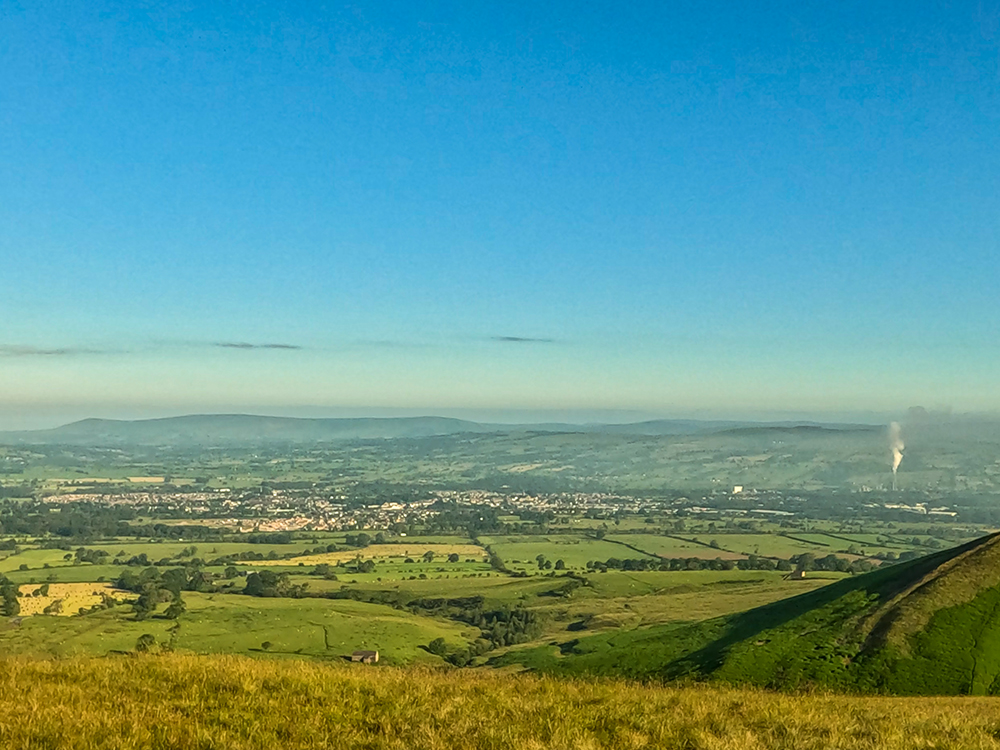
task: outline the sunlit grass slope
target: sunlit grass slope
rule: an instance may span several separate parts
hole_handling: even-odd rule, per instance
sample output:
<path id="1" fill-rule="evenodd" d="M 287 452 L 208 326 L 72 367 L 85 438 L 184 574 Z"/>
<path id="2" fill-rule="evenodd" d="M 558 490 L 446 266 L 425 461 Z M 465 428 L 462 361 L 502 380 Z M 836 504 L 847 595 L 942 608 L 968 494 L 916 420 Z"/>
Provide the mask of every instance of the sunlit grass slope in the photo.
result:
<path id="1" fill-rule="evenodd" d="M 809 685 L 850 691 L 907 694 L 1000 694 L 1000 535 L 992 535 L 943 552 L 831 584 L 819 590 L 737 614 L 688 625 L 670 625 L 601 634 L 508 653 L 494 660 L 494 664 L 517 663 L 546 672 L 574 675 L 595 674 L 667 679 L 686 677 L 706 678 L 786 689 Z"/>
<path id="2" fill-rule="evenodd" d="M 482 671 L 410 669 L 265 661 L 237 657 L 165 655 L 106 659 L 0 662 L 0 747 L 80 749 L 141 748 L 182 750 L 283 748 L 364 748 L 371 750 L 447 749 L 696 748 L 707 750 L 812 749 L 999 748 L 1000 702 L 994 699 L 886 698 L 775 694 L 753 689 L 648 686 L 616 680 L 570 680 Z"/>

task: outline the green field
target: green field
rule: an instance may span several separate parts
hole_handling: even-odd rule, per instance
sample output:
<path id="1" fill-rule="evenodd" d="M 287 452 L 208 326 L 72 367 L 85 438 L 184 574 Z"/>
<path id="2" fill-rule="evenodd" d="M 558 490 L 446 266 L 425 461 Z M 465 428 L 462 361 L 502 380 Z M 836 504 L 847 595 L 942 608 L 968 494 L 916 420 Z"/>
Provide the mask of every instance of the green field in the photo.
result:
<path id="1" fill-rule="evenodd" d="M 487 545 L 502 558 L 508 567 L 515 570 L 538 571 L 537 556 L 542 555 L 553 563 L 562 559 L 568 569 L 584 570 L 588 561 L 602 561 L 612 557 L 622 558 L 644 556 L 610 540 L 598 540 L 591 537 L 571 534 L 559 535 L 512 537 L 480 537 L 480 543 Z"/>
<path id="2" fill-rule="evenodd" d="M 271 599 L 232 595 L 187 593 L 183 596 L 188 610 L 175 621 L 155 618 L 137 622 L 129 615 L 127 606 L 79 617 L 63 618 L 39 616 L 23 618 L 19 626 L 0 630 L 0 646 L 6 654 L 43 656 L 100 655 L 133 650 L 140 634 L 151 633 L 177 651 L 337 659 L 357 649 L 379 649 L 387 663 L 440 662 L 439 658 L 420 648 L 439 636 L 457 645 L 475 637 L 471 630 L 448 621 L 424 617 L 378 605 L 346 600 L 308 599 Z M 260 647 L 265 641 L 273 645 L 266 651 Z"/>
<path id="3" fill-rule="evenodd" d="M 810 544 L 787 537 L 774 534 L 720 534 L 712 536 L 703 534 L 689 536 L 693 539 L 705 543 L 716 540 L 720 547 L 742 555 L 748 555 L 752 554 L 785 559 L 808 552 L 816 554 L 829 554 L 831 550 L 819 544 Z"/>
<path id="4" fill-rule="evenodd" d="M 644 571 L 637 572 L 609 571 L 588 576 L 588 586 L 579 589 L 567 600 L 546 601 L 541 598 L 533 605 L 550 617 L 546 634 L 603 630 L 608 628 L 629 630 L 648 625 L 697 621 L 739 612 L 822 587 L 843 576 L 835 573 L 819 574 L 802 581 L 788 581 L 781 573 L 758 571 L 680 571 L 676 572 Z"/>
<path id="5" fill-rule="evenodd" d="M 641 557 L 637 550 L 656 556 L 667 558 L 738 559 L 742 554 L 727 551 L 722 543 L 727 538 L 721 535 L 711 537 L 719 540 L 720 547 L 717 549 L 710 546 L 711 539 L 706 539 L 703 544 L 695 541 L 689 535 L 687 539 L 669 536 L 650 534 L 613 535 L 606 538 L 622 545 L 615 557 Z"/>

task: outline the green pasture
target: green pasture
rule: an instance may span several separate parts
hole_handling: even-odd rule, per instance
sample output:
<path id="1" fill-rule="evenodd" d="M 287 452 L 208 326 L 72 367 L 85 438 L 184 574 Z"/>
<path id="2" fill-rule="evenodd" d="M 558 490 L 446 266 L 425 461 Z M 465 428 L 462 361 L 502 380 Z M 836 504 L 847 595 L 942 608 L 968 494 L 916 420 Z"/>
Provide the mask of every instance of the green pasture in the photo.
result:
<path id="1" fill-rule="evenodd" d="M 370 573 L 353 572 L 348 568 L 331 568 L 341 581 L 370 582 L 380 580 L 399 582 L 423 575 L 429 578 L 462 578 L 470 576 L 481 577 L 491 575 L 501 576 L 487 564 L 482 562 L 464 562 L 450 563 L 445 560 L 438 559 L 431 563 L 426 563 L 419 559 L 413 563 L 405 563 L 398 559 L 385 560 L 375 559 L 375 570 Z M 315 569 L 315 565 L 279 565 L 255 566 L 253 561 L 236 565 L 238 569 L 255 570 L 270 570 L 276 572 L 285 572 L 295 575 L 307 574 Z"/>
<path id="2" fill-rule="evenodd" d="M 162 643 L 170 643 L 176 651 L 324 658 L 339 658 L 357 649 L 379 650 L 381 659 L 390 664 L 417 662 L 440 663 L 439 659 L 420 648 L 439 636 L 454 644 L 461 644 L 476 636 L 471 628 L 382 606 L 347 600 L 307 599 L 271 599 L 221 594 L 184 593 L 187 611 L 175 621 L 155 617 L 136 622 L 125 606 L 84 616 L 64 618 L 41 616 L 23 618 L 20 625 L 0 630 L 0 646 L 6 654 L 61 657 L 87 654 L 96 655 L 132 650 L 140 634 L 151 633 Z M 267 641 L 272 645 L 265 651 L 261 645 Z"/>
<path id="3" fill-rule="evenodd" d="M 493 572 L 486 577 L 467 578 L 459 577 L 393 581 L 384 579 L 380 582 L 376 580 L 358 581 L 358 585 L 351 587 L 367 591 L 396 591 L 406 599 L 429 598 L 455 598 L 483 596 L 488 606 L 496 606 L 524 604 L 529 607 L 535 598 L 563 585 L 566 581 L 561 577 L 535 576 L 524 578 L 514 578 Z"/>
<path id="4" fill-rule="evenodd" d="M 507 567 L 515 570 L 538 571 L 537 556 L 543 555 L 554 564 L 557 560 L 563 560 L 567 568 L 581 570 L 586 569 L 587 562 L 612 558 L 641 557 L 642 553 L 634 551 L 608 540 L 598 540 L 590 537 L 567 534 L 562 535 L 511 537 L 480 537 L 481 543 L 490 545 L 491 549 L 502 558 Z"/>
<path id="5" fill-rule="evenodd" d="M 702 544 L 684 539 L 653 534 L 610 535 L 607 540 L 620 543 L 616 553 L 610 556 L 620 558 L 637 558 L 643 555 L 635 550 L 641 550 L 649 555 L 670 558 L 732 559 L 740 556 L 725 550 L 726 545 L 722 543 L 723 535 L 712 536 L 719 539 L 720 549 L 715 549 L 708 546 L 708 539 Z"/>
<path id="6" fill-rule="evenodd" d="M 741 555 L 757 555 L 769 557 L 785 558 L 809 552 L 815 553 L 826 548 L 782 536 L 771 534 L 719 534 L 715 535 L 699 534 L 690 538 L 708 544 L 714 539 L 720 547 Z"/>
<path id="7" fill-rule="evenodd" d="M 72 557 L 74 553 L 56 549 L 30 549 L 23 549 L 17 554 L 10 555 L 0 561 L 0 573 L 6 574 L 12 571 L 17 571 L 21 565 L 26 565 L 30 568 L 41 570 L 47 565 L 54 567 L 72 565 L 72 560 L 68 561 L 63 558 L 68 554 Z"/>
<path id="8" fill-rule="evenodd" d="M 609 571 L 588 576 L 588 586 L 577 589 L 566 599 L 540 597 L 530 605 L 547 615 L 547 636 L 563 631 L 600 630 L 611 628 L 632 628 L 655 624 L 698 621 L 746 610 L 819 588 L 841 578 L 841 574 L 819 574 L 801 581 L 786 580 L 780 573 L 756 571 L 715 571 L 639 572 Z"/>
<path id="9" fill-rule="evenodd" d="M 46 568 L 33 568 L 26 571 L 14 570 L 3 574 L 16 584 L 53 582 L 58 583 L 76 583 L 104 581 L 111 582 L 120 576 L 123 570 L 129 569 L 122 566 L 81 564 L 77 565 L 67 564 Z"/>

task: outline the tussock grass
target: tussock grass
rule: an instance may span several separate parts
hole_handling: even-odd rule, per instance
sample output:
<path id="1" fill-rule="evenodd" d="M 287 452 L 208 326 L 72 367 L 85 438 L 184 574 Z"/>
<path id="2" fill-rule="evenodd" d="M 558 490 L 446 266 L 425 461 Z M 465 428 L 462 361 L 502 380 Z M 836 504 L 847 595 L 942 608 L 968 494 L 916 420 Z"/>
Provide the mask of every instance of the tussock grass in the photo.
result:
<path id="1" fill-rule="evenodd" d="M 798 696 L 745 689 L 705 687 L 666 688 L 614 680 L 569 680 L 492 672 L 340 666 L 301 662 L 265 662 L 237 657 L 161 656 L 135 658 L 0 662 L 0 747 L 13 750 L 135 748 L 247 750 L 261 748 L 469 749 L 680 748 L 707 750 L 757 750 L 762 748 L 868 750 L 907 748 L 1000 748 L 1000 701 L 980 698 L 864 698 L 816 694 Z"/>

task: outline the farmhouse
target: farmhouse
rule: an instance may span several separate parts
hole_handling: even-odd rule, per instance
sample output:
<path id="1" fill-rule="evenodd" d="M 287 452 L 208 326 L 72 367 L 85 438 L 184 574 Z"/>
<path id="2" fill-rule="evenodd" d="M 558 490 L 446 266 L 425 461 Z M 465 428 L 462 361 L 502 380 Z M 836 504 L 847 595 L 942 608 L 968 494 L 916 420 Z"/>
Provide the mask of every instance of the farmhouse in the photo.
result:
<path id="1" fill-rule="evenodd" d="M 364 650 L 357 650 L 352 653 L 351 658 L 351 662 L 358 662 L 368 664 L 377 663 L 379 659 L 378 651 Z"/>
<path id="2" fill-rule="evenodd" d="M 806 571 L 802 570 L 795 570 L 784 577 L 788 580 L 801 580 L 806 578 Z"/>

